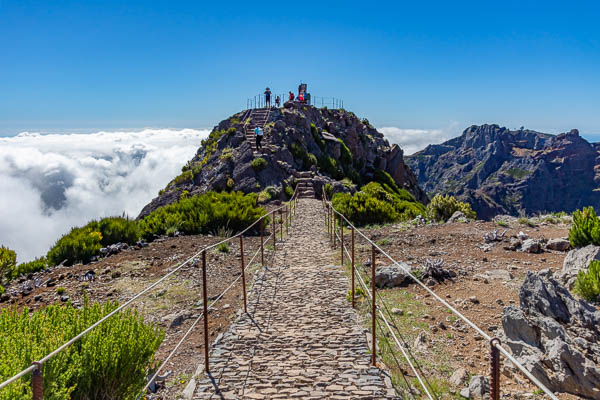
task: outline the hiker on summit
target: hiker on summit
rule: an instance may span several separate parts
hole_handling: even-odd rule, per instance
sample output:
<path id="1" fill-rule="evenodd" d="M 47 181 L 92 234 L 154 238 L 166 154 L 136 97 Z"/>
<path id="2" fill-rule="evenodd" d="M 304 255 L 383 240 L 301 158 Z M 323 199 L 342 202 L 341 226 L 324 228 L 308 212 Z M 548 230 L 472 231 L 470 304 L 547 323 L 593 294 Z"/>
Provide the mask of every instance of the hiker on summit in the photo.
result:
<path id="1" fill-rule="evenodd" d="M 289 91 L 289 101 L 292 102 L 293 102 L 295 97 L 292 91 Z"/>
<path id="2" fill-rule="evenodd" d="M 263 134 L 263 130 L 258 125 L 254 130 L 256 137 L 256 144 L 257 150 L 263 149 L 262 148 L 261 142 L 262 140 Z"/>
<path id="3" fill-rule="evenodd" d="M 265 90 L 264 95 L 265 93 L 265 105 L 266 107 L 270 107 L 271 105 L 271 91 L 269 87 L 268 86 Z"/>
<path id="4" fill-rule="evenodd" d="M 279 95 L 277 95 L 275 101 L 277 109 L 278 108 L 280 108 L 280 106 L 281 100 Z"/>

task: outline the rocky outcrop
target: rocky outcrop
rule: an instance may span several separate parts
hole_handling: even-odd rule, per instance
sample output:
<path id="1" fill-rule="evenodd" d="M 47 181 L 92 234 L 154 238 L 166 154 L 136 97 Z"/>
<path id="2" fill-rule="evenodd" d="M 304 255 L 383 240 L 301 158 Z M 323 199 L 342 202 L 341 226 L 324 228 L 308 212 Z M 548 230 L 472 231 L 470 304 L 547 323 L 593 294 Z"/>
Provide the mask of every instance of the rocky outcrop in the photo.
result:
<path id="1" fill-rule="evenodd" d="M 555 392 L 563 392 L 594 399 L 600 398 L 600 329 L 600 313 L 591 305 L 582 300 L 576 300 L 565 287 L 553 278 L 549 269 L 537 273 L 528 272 L 520 291 L 520 308 L 509 306 L 503 309 L 502 322 L 504 333 L 503 342 L 512 352 L 516 359 L 547 387 Z M 507 363 L 509 370 L 515 367 Z"/>
<path id="2" fill-rule="evenodd" d="M 590 205 L 600 208 L 600 192 L 595 190 L 600 182 L 600 144 L 590 144 L 575 130 L 555 136 L 524 129 L 513 131 L 497 125 L 483 125 L 468 127 L 461 136 L 439 145 L 431 145 L 416 154 L 404 158 L 418 177 L 419 183 L 427 193 L 451 194 L 470 203 L 480 218 L 488 219 L 500 214 L 518 215 L 522 213 L 531 214 L 539 212 L 562 211 L 570 212 Z"/>
<path id="3" fill-rule="evenodd" d="M 575 249 L 568 252 L 564 260 L 562 269 L 558 276 L 559 280 L 570 289 L 573 289 L 574 283 L 580 270 L 587 271 L 592 260 L 600 260 L 600 246 L 589 245 L 584 247 Z"/>
<path id="4" fill-rule="evenodd" d="M 320 198 L 322 187 L 326 182 L 332 184 L 334 191 L 353 191 L 362 184 L 375 180 L 384 171 L 388 173 L 400 188 L 406 189 L 418 201 L 426 204 L 428 199 L 425 193 L 418 185 L 416 176 L 404 162 L 403 150 L 396 145 L 390 145 L 383 135 L 371 126 L 368 121 L 359 119 L 351 112 L 290 103 L 285 108 L 272 109 L 264 129 L 263 150 L 258 154 L 254 154 L 250 142 L 245 138 L 244 125 L 249 115 L 247 111 L 238 113 L 220 123 L 213 130 L 193 159 L 189 161 L 181 176 L 176 178 L 149 204 L 140 212 L 140 217 L 146 216 L 155 209 L 177 201 L 184 192 L 193 195 L 212 190 L 234 190 L 246 193 L 263 191 L 268 187 L 275 187 L 280 199 L 285 199 L 285 186 L 294 187 L 300 171 L 312 171 L 315 195 Z M 266 166 L 259 168 L 251 163 L 257 156 L 266 160 Z"/>

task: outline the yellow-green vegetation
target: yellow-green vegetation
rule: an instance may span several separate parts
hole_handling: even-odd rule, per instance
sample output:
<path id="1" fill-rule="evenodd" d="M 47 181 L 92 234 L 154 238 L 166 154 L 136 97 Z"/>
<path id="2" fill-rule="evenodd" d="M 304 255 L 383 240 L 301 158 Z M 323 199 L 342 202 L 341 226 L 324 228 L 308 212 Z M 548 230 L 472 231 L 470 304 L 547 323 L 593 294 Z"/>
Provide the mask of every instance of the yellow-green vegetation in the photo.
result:
<path id="1" fill-rule="evenodd" d="M 588 301 L 595 302 L 600 300 L 600 260 L 594 260 L 590 263 L 588 271 L 580 270 L 576 279 L 573 291 Z"/>
<path id="2" fill-rule="evenodd" d="M 403 189 L 398 188 L 396 184 L 392 181 L 392 185 L 373 182 L 363 186 L 360 191 L 352 195 L 345 193 L 337 193 L 333 196 L 332 200 L 334 207 L 351 221 L 359 226 L 392 222 L 411 219 L 417 216 L 425 214 L 425 207 L 417 201 L 410 193 Z"/>
<path id="3" fill-rule="evenodd" d="M 229 253 L 230 249 L 229 244 L 226 242 L 219 244 L 217 247 L 218 252 L 223 253 Z"/>
<path id="4" fill-rule="evenodd" d="M 427 206 L 427 217 L 432 220 L 437 221 L 446 221 L 457 211 L 463 212 L 468 219 L 476 219 L 476 213 L 471 208 L 469 203 L 459 201 L 454 197 L 450 195 L 443 195 L 437 194 Z"/>
<path id="5" fill-rule="evenodd" d="M 257 172 L 261 171 L 262 170 L 267 167 L 267 162 L 264 158 L 260 157 L 257 157 L 251 161 L 250 166 Z"/>
<path id="6" fill-rule="evenodd" d="M 12 250 L 6 247 L 2 246 L 0 248 L 0 284 L 7 278 L 11 276 L 16 266 L 16 253 Z"/>
<path id="7" fill-rule="evenodd" d="M 229 162 L 233 161 L 233 149 L 230 147 L 226 147 L 228 148 L 223 149 L 220 156 L 219 157 L 220 160 L 225 162 Z"/>
<path id="8" fill-rule="evenodd" d="M 67 234 L 60 238 L 50 250 L 47 255 L 48 262 L 53 265 L 57 265 L 66 260 L 66 265 L 71 265 L 77 262 L 88 263 L 92 257 L 98 255 L 101 247 L 121 242 L 130 244 L 134 244 L 139 238 L 138 224 L 135 220 L 119 217 L 110 217 L 96 221 L 92 221 L 83 227 L 74 228 Z"/>
<path id="9" fill-rule="evenodd" d="M 531 172 L 529 171 L 518 168 L 513 168 L 506 170 L 506 174 L 507 174 L 517 179 L 521 179 L 531 174 Z"/>
<path id="10" fill-rule="evenodd" d="M 231 177 L 227 177 L 226 186 L 227 190 L 230 191 L 235 187 L 235 182 Z"/>
<path id="11" fill-rule="evenodd" d="M 205 155 L 200 163 L 202 166 L 207 164 L 211 156 L 216 150 L 218 141 L 222 136 L 226 135 L 232 136 L 236 133 L 236 129 L 232 127 L 227 130 L 224 129 L 220 130 L 213 130 L 206 139 L 202 140 L 201 144 L 205 151 Z"/>
<path id="12" fill-rule="evenodd" d="M 535 223 L 533 221 L 526 217 L 520 217 L 517 222 L 521 225 L 524 225 L 530 227 L 535 227 Z"/>
<path id="13" fill-rule="evenodd" d="M 311 134 L 321 151 L 325 151 L 326 147 L 326 143 L 318 132 L 318 131 L 314 123 L 311 123 L 310 127 L 311 131 Z"/>
<path id="14" fill-rule="evenodd" d="M 258 203 L 264 204 L 270 200 L 271 200 L 271 194 L 266 190 L 264 190 L 260 192 L 258 196 Z"/>
<path id="15" fill-rule="evenodd" d="M 292 197 L 294 193 L 294 189 L 290 186 L 285 185 L 284 191 L 288 199 Z"/>
<path id="16" fill-rule="evenodd" d="M 188 234 L 197 234 L 208 233 L 216 230 L 220 227 L 226 226 L 235 231 L 240 231 L 244 229 L 257 219 L 267 213 L 262 207 L 257 207 L 257 195 L 253 193 L 245 195 L 241 192 L 224 192 L 220 193 L 208 192 L 157 209 L 138 223 L 141 237 L 149 238 L 156 234 L 163 235 L 178 231 Z"/>
<path id="17" fill-rule="evenodd" d="M 590 206 L 585 208 L 581 211 L 577 209 L 573 214 L 573 222 L 569 232 L 569 239 L 571 246 L 575 248 L 582 247 L 591 244 L 600 245 L 600 221 L 596 214 L 594 208 Z"/>
<path id="18" fill-rule="evenodd" d="M 144 322 L 143 317 L 133 310 L 127 310 L 113 316 L 74 344 L 44 364 L 44 398 L 61 400 L 108 399 L 134 399 L 146 383 L 146 376 L 154 361 L 154 355 L 165 335 L 157 328 Z M 26 307 L 20 312 L 15 308 L 7 308 L 0 310 L 0 358 L 0 381 L 7 379 L 58 347 L 118 307 L 117 303 L 112 302 L 90 305 L 86 298 L 83 306 L 80 310 L 69 305 L 49 306 L 31 313 Z M 31 379 L 20 379 L 0 391 L 0 400 L 32 399 Z"/>
<path id="19" fill-rule="evenodd" d="M 326 183 L 328 184 L 325 184 L 324 189 L 326 195 L 329 200 L 332 198 L 333 192 L 333 188 L 331 184 L 330 183 Z"/>

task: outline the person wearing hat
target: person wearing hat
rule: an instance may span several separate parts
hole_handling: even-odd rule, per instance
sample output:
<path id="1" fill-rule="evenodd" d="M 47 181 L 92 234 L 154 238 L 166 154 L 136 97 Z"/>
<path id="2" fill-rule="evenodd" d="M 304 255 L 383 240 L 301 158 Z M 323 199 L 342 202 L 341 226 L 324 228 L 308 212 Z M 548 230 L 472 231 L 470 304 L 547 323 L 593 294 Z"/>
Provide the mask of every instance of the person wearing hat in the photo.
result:
<path id="1" fill-rule="evenodd" d="M 268 86 L 265 90 L 264 95 L 265 93 L 265 105 L 266 107 L 270 107 L 271 105 L 271 92 L 269 87 Z"/>

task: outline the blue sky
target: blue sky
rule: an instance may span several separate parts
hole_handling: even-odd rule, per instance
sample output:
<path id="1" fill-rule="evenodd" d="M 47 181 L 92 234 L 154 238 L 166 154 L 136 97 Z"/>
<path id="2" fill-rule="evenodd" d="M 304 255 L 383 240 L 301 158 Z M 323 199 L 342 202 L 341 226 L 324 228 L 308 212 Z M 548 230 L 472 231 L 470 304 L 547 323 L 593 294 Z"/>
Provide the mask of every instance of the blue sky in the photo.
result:
<path id="1" fill-rule="evenodd" d="M 77 1 L 55 1 L 41 2 L 0 0 L 0 136 L 26 131 L 91 131 L 101 129 L 134 129 L 146 127 L 208 128 L 245 106 L 247 97 L 262 91 L 266 85 L 279 92 L 297 88 L 299 81 L 306 81 L 313 95 L 341 97 L 348 108 L 379 126 L 432 130 L 454 126 L 459 131 L 472 124 L 497 123 L 513 128 L 522 126 L 555 134 L 576 127 L 587 137 L 600 140 L 600 115 L 600 7 L 597 2 L 493 2 L 489 1 L 435 2 L 291 2 Z"/>

